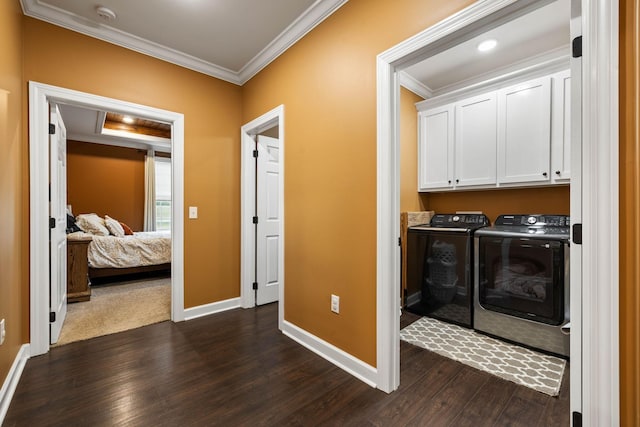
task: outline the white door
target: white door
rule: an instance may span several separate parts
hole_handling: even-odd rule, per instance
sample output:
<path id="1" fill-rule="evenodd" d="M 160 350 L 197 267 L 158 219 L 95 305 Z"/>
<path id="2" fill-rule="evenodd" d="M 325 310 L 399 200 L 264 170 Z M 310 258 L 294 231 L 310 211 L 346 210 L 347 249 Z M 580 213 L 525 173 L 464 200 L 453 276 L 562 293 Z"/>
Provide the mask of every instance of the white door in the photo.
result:
<path id="1" fill-rule="evenodd" d="M 419 191 L 438 188 L 447 188 L 452 187 L 453 163 L 454 107 L 452 103 L 441 107 L 419 113 L 419 135 L 418 158 Z"/>
<path id="2" fill-rule="evenodd" d="M 49 179 L 50 185 L 50 343 L 54 344 L 58 341 L 67 310 L 67 267 L 66 208 L 66 130 L 57 105 L 50 105 L 50 148 L 49 152 L 50 164 L 50 175 Z"/>
<path id="3" fill-rule="evenodd" d="M 478 96 L 461 101 L 456 104 L 455 137 L 455 167 L 454 174 L 456 187 L 492 184 L 496 184 L 496 155 L 497 133 L 496 124 L 497 116 L 495 91 L 487 94 Z"/>
<path id="4" fill-rule="evenodd" d="M 547 76 L 502 89 L 498 91 L 498 183 L 520 183 L 546 181 L 551 179 L 549 171 L 550 165 L 551 107 L 551 78 Z"/>
<path id="5" fill-rule="evenodd" d="M 257 153 L 256 214 L 257 218 L 256 233 L 256 281 L 257 285 L 256 296 L 256 304 L 260 305 L 270 303 L 278 300 L 280 280 L 283 274 L 280 270 L 279 247 L 282 243 L 280 239 L 280 229 L 281 213 L 279 209 L 280 190 L 279 185 L 280 163 L 280 148 L 279 139 L 260 135 L 257 140 Z"/>
<path id="6" fill-rule="evenodd" d="M 571 320 L 570 337 L 570 355 L 571 363 L 570 386 L 570 412 L 582 413 L 583 387 L 583 380 L 584 375 L 582 363 L 583 335 L 589 335 L 590 331 L 583 331 L 582 308 L 582 287 L 583 257 L 582 244 L 576 244 L 580 236 L 576 236 L 574 226 L 583 222 L 582 148 L 582 130 L 583 126 L 582 111 L 582 57 L 571 57 L 570 62 L 570 135 L 571 139 L 570 164 L 571 173 L 570 196 L 570 216 L 572 228 L 570 254 L 570 316 Z M 571 0 L 571 20 L 570 24 L 571 40 L 582 36 L 582 21 L 581 10 L 582 4 L 580 0 Z"/>

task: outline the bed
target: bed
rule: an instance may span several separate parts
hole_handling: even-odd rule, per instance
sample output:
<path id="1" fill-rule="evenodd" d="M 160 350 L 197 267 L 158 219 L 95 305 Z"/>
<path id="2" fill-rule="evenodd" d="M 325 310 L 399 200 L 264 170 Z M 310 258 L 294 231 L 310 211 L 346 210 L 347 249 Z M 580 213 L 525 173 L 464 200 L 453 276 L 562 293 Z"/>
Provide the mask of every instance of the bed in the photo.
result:
<path id="1" fill-rule="evenodd" d="M 83 222 L 77 221 L 82 231 L 75 231 L 68 234 L 68 239 L 72 240 L 79 239 L 90 239 L 87 251 L 88 274 L 90 279 L 155 271 L 171 271 L 171 236 L 170 231 L 136 232 L 126 235 L 117 231 L 116 235 L 110 234 L 111 226 L 106 233 L 102 230 L 92 229 Z"/>

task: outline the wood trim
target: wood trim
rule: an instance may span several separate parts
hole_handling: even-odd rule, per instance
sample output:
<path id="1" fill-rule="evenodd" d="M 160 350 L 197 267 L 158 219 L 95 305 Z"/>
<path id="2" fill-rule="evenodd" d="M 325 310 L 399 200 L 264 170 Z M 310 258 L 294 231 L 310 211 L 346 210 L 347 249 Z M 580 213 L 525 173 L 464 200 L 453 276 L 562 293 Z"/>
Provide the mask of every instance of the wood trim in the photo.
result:
<path id="1" fill-rule="evenodd" d="M 640 358 L 640 292 L 637 287 L 640 282 L 640 270 L 637 257 L 640 252 L 640 86 L 640 27 L 639 23 L 640 0 L 623 0 L 620 4 L 620 156 L 620 349 L 620 425 L 640 425 L 640 368 L 637 363 Z"/>

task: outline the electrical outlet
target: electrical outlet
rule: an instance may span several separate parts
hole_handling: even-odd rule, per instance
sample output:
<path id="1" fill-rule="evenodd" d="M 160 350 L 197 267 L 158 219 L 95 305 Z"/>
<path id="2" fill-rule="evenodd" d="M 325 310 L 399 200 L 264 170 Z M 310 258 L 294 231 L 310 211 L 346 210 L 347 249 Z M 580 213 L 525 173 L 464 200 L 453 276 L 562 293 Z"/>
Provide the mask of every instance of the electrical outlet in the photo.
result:
<path id="1" fill-rule="evenodd" d="M 331 297 L 331 311 L 337 314 L 339 314 L 340 308 L 340 300 L 339 296 L 332 294 Z"/>
<path id="2" fill-rule="evenodd" d="M 1 319 L 0 322 L 0 344 L 1 346 L 4 342 L 6 333 L 5 330 L 5 319 Z"/>
<path id="3" fill-rule="evenodd" d="M 190 206 L 189 209 L 189 219 L 197 219 L 198 217 L 198 208 L 193 206 Z"/>

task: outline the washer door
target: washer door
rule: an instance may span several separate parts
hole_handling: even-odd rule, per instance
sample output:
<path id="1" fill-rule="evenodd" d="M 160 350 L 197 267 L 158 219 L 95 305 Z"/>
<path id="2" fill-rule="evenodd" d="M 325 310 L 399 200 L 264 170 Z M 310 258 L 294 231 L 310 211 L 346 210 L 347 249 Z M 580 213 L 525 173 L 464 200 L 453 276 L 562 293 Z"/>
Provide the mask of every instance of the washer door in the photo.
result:
<path id="1" fill-rule="evenodd" d="M 407 309 L 415 313 L 427 315 L 469 327 L 471 323 L 471 283 L 470 279 L 471 241 L 468 233 L 455 231 L 419 231 L 410 229 L 408 234 L 407 249 L 407 290 L 406 303 Z"/>

